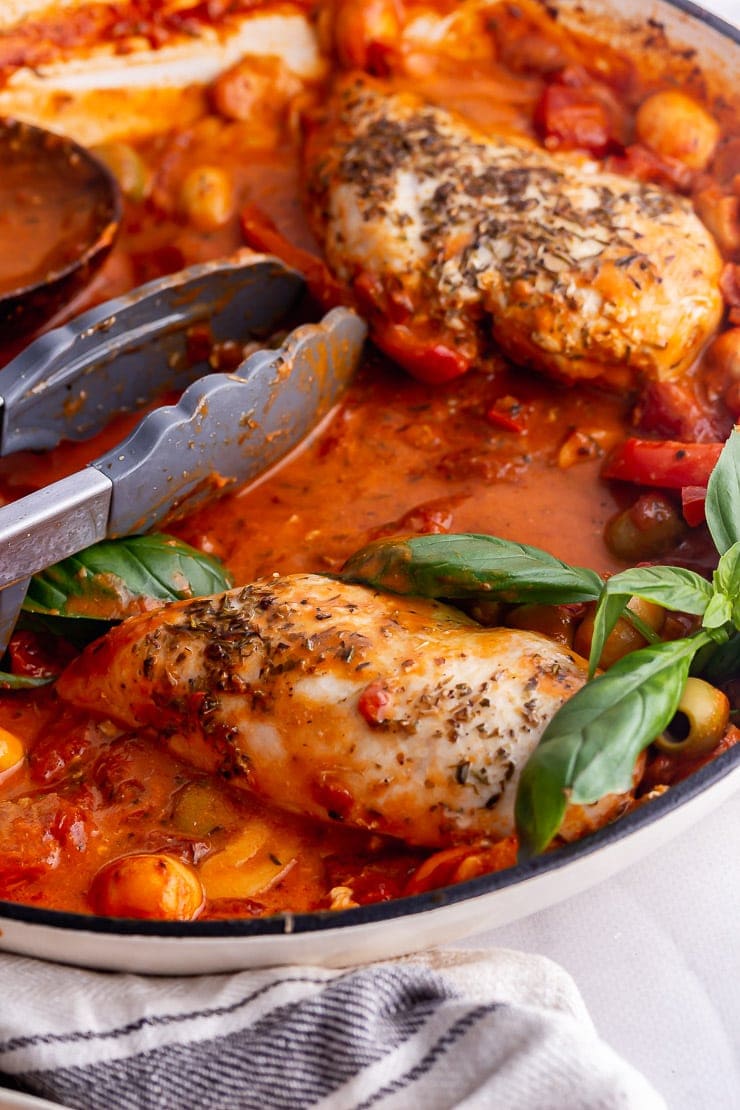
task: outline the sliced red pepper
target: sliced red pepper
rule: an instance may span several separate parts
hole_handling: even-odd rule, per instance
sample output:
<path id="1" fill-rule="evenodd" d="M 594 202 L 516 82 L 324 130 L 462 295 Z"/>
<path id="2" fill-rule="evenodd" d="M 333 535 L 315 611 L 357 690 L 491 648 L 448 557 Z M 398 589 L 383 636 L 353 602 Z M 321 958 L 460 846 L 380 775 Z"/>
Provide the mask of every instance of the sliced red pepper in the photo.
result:
<path id="1" fill-rule="evenodd" d="M 386 320 L 376 320 L 371 325 L 371 337 L 380 349 L 414 377 L 428 384 L 441 384 L 452 380 L 467 372 L 473 361 L 461 351 L 431 337 L 416 334 L 411 326 L 392 323 Z"/>
<path id="2" fill-rule="evenodd" d="M 245 241 L 252 249 L 276 255 L 285 263 L 302 273 L 315 300 L 325 309 L 348 303 L 351 299 L 340 283 L 335 279 L 322 259 L 308 251 L 294 245 L 280 232 L 267 214 L 256 205 L 250 204 L 243 208 L 240 214 L 241 229 Z"/>
<path id="3" fill-rule="evenodd" d="M 602 477 L 632 482 L 642 485 L 673 489 L 681 489 L 686 486 L 705 486 L 723 448 L 724 443 L 684 443 L 676 441 L 653 441 L 629 438 L 612 452 L 602 470 Z"/>
<path id="4" fill-rule="evenodd" d="M 705 516 L 706 487 L 692 485 L 683 487 L 681 491 L 683 517 L 688 525 L 694 528 L 704 522 Z"/>

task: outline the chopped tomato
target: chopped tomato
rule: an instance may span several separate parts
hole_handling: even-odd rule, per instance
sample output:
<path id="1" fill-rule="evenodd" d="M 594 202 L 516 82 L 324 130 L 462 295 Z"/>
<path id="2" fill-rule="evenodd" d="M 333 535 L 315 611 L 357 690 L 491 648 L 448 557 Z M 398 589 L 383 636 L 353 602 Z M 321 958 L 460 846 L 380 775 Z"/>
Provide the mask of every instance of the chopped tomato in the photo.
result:
<path id="1" fill-rule="evenodd" d="M 702 523 L 705 518 L 705 503 L 707 490 L 705 486 L 690 485 L 682 488 L 681 492 L 683 517 L 690 526 L 695 527 Z"/>
<path id="2" fill-rule="evenodd" d="M 496 400 L 486 413 L 487 419 L 493 424 L 506 431 L 510 431 L 516 434 L 523 434 L 526 430 L 525 418 L 526 414 L 524 407 L 515 397 L 507 395 Z"/>
<path id="3" fill-rule="evenodd" d="M 575 149 L 586 150 L 597 156 L 602 156 L 615 147 L 616 141 L 611 132 L 611 124 L 606 108 L 585 91 L 559 84 L 551 84 L 545 88 L 535 109 L 534 121 L 536 129 L 548 147 L 568 150 Z"/>
<path id="4" fill-rule="evenodd" d="M 614 152 L 621 152 L 627 137 L 627 124 L 625 111 L 609 86 L 592 78 L 585 68 L 575 65 L 570 65 L 561 70 L 552 82 L 547 85 L 535 107 L 534 118 L 535 126 L 547 147 L 558 149 L 583 149 L 598 157 Z"/>
<path id="5" fill-rule="evenodd" d="M 391 855 L 386 849 L 381 859 L 362 862 L 352 855 L 334 855 L 326 858 L 325 865 L 328 880 L 332 887 L 345 886 L 350 889 L 352 900 L 361 905 L 383 902 L 404 895 L 407 882 L 419 863 L 419 853 L 412 850 L 403 850 Z"/>
<path id="6" fill-rule="evenodd" d="M 454 510 L 465 498 L 459 497 L 435 499 L 418 504 L 395 520 L 387 522 L 370 531 L 369 539 L 373 540 L 391 536 L 434 534 L 450 533 L 454 519 Z"/>
<path id="7" fill-rule="evenodd" d="M 517 857 L 517 838 L 513 835 L 491 844 L 462 845 L 438 851 L 425 860 L 416 870 L 410 879 L 405 891 L 406 894 L 416 894 L 474 878 L 487 873 L 499 871 L 515 865 Z"/>
<path id="8" fill-rule="evenodd" d="M 374 725 L 383 723 L 387 717 L 387 709 L 391 701 L 391 697 L 387 684 L 384 680 L 375 680 L 366 687 L 360 695 L 358 702 L 358 711 L 369 724 Z"/>
<path id="9" fill-rule="evenodd" d="M 602 470 L 602 477 L 632 482 L 643 485 L 682 490 L 684 486 L 705 486 L 723 448 L 724 443 L 685 443 L 674 441 L 651 441 L 634 438 L 629 438 L 612 452 Z"/>
<path id="10" fill-rule="evenodd" d="M 56 677 L 78 652 L 67 640 L 51 636 L 44 642 L 37 633 L 29 630 L 15 631 L 10 640 L 8 649 L 12 673 L 19 676 L 38 678 L 49 678 Z"/>

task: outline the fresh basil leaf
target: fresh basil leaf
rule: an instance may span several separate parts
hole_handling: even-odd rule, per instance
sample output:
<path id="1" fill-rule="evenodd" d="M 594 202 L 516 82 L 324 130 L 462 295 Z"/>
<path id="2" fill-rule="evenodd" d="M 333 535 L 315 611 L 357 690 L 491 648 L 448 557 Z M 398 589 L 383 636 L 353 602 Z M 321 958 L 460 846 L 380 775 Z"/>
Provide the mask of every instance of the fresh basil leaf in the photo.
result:
<path id="1" fill-rule="evenodd" d="M 636 597 L 658 604 L 667 609 L 700 615 L 704 613 L 713 596 L 712 585 L 695 572 L 682 568 L 667 566 L 650 566 L 629 569 L 615 574 L 606 581 L 595 615 L 589 664 L 589 675 L 593 675 L 603 650 L 606 640 L 625 611 L 630 597 Z"/>
<path id="2" fill-rule="evenodd" d="M 36 677 L 15 675 L 7 672 L 0 672 L 0 689 L 22 689 L 33 688 L 50 684 L 54 681 L 54 677 Z"/>
<path id="3" fill-rule="evenodd" d="M 598 666 L 606 641 L 624 612 L 629 600 L 629 594 L 617 593 L 609 594 L 605 587 L 596 609 L 594 620 L 589 658 L 589 678 L 592 678 Z"/>
<path id="4" fill-rule="evenodd" d="M 714 630 L 722 628 L 732 620 L 732 602 L 730 598 L 722 592 L 715 592 L 703 616 L 702 625 L 706 630 Z"/>
<path id="5" fill-rule="evenodd" d="M 604 589 L 609 595 L 620 594 L 638 597 L 656 603 L 669 610 L 701 615 L 705 610 L 712 596 L 712 586 L 706 579 L 691 570 L 669 566 L 649 566 L 628 569 L 614 575 L 607 580 Z"/>
<path id="6" fill-rule="evenodd" d="M 735 542 L 721 557 L 713 577 L 714 591 L 723 595 L 727 598 L 729 605 L 729 616 L 725 619 L 733 621 L 736 628 L 740 629 L 740 542 Z"/>
<path id="7" fill-rule="evenodd" d="M 692 672 L 713 685 L 721 686 L 731 681 L 740 679 L 740 634 L 736 634 L 723 644 L 712 643 L 697 656 Z"/>
<path id="8" fill-rule="evenodd" d="M 708 481 L 705 508 L 705 514 L 710 533 L 720 554 L 724 554 L 732 545 L 740 540 L 740 428 L 736 427 L 730 434 Z"/>
<path id="9" fill-rule="evenodd" d="M 701 631 L 690 638 L 651 645 L 629 654 L 611 667 L 609 671 L 592 680 L 564 704 L 547 726 L 540 742 L 524 768 L 518 786 L 515 813 L 523 856 L 542 852 L 557 833 L 569 802 L 588 805 L 611 793 L 622 793 L 630 788 L 637 755 L 665 729 L 675 713 L 695 654 L 710 638 Z"/>
<path id="10" fill-rule="evenodd" d="M 32 578 L 23 607 L 26 611 L 66 617 L 119 620 L 148 608 L 157 603 L 207 595 L 223 590 L 231 584 L 230 576 L 216 559 L 170 536 L 153 534 L 102 542 L 54 565 Z"/>
<path id="11" fill-rule="evenodd" d="M 109 631 L 111 622 L 107 620 L 88 619 L 82 620 L 72 617 L 61 617 L 49 614 L 22 611 L 16 623 L 16 630 L 29 630 L 41 635 L 64 639 L 80 651 L 91 642 Z"/>
<path id="12" fill-rule="evenodd" d="M 554 604 L 591 600 L 598 598 L 603 582 L 595 572 L 584 568 L 572 567 L 540 549 L 484 534 L 434 534 L 374 541 L 351 556 L 342 569 L 341 577 L 350 581 L 362 582 L 390 592 L 448 599 L 475 598 L 497 599 L 507 603 L 531 603 Z"/>

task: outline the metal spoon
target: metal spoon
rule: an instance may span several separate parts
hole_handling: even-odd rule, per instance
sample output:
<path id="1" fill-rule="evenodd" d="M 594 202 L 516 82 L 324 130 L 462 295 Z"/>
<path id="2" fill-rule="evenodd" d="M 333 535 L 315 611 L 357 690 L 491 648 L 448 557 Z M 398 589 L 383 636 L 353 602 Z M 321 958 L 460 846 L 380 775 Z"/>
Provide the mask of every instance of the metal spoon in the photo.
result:
<path id="1" fill-rule="evenodd" d="M 7 339 L 30 332 L 48 320 L 86 284 L 105 259 L 115 239 L 121 219 L 121 199 L 119 186 L 106 166 L 83 147 L 66 137 L 19 120 L 0 118 L 0 316 L 0 338 Z"/>

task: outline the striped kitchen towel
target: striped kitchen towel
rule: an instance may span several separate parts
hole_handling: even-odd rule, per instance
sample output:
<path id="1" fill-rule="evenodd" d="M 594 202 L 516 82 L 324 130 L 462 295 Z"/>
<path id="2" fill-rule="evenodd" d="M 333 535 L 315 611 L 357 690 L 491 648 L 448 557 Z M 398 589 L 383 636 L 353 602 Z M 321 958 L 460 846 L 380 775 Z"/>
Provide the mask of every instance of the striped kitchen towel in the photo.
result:
<path id="1" fill-rule="evenodd" d="M 647 1081 L 598 1038 L 574 982 L 561 968 L 544 958 L 495 948 L 484 952 L 437 950 L 417 956 L 339 971 L 304 966 L 178 979 L 151 978 L 79 970 L 8 955 L 0 955 L 0 1086 L 0 1107 L 11 1091 L 31 1093 L 78 1110 L 145 1108 L 265 1110 L 310 1107 L 344 1110 L 445 1110 L 452 1107 L 537 1110 L 662 1110 L 664 1103 Z"/>

